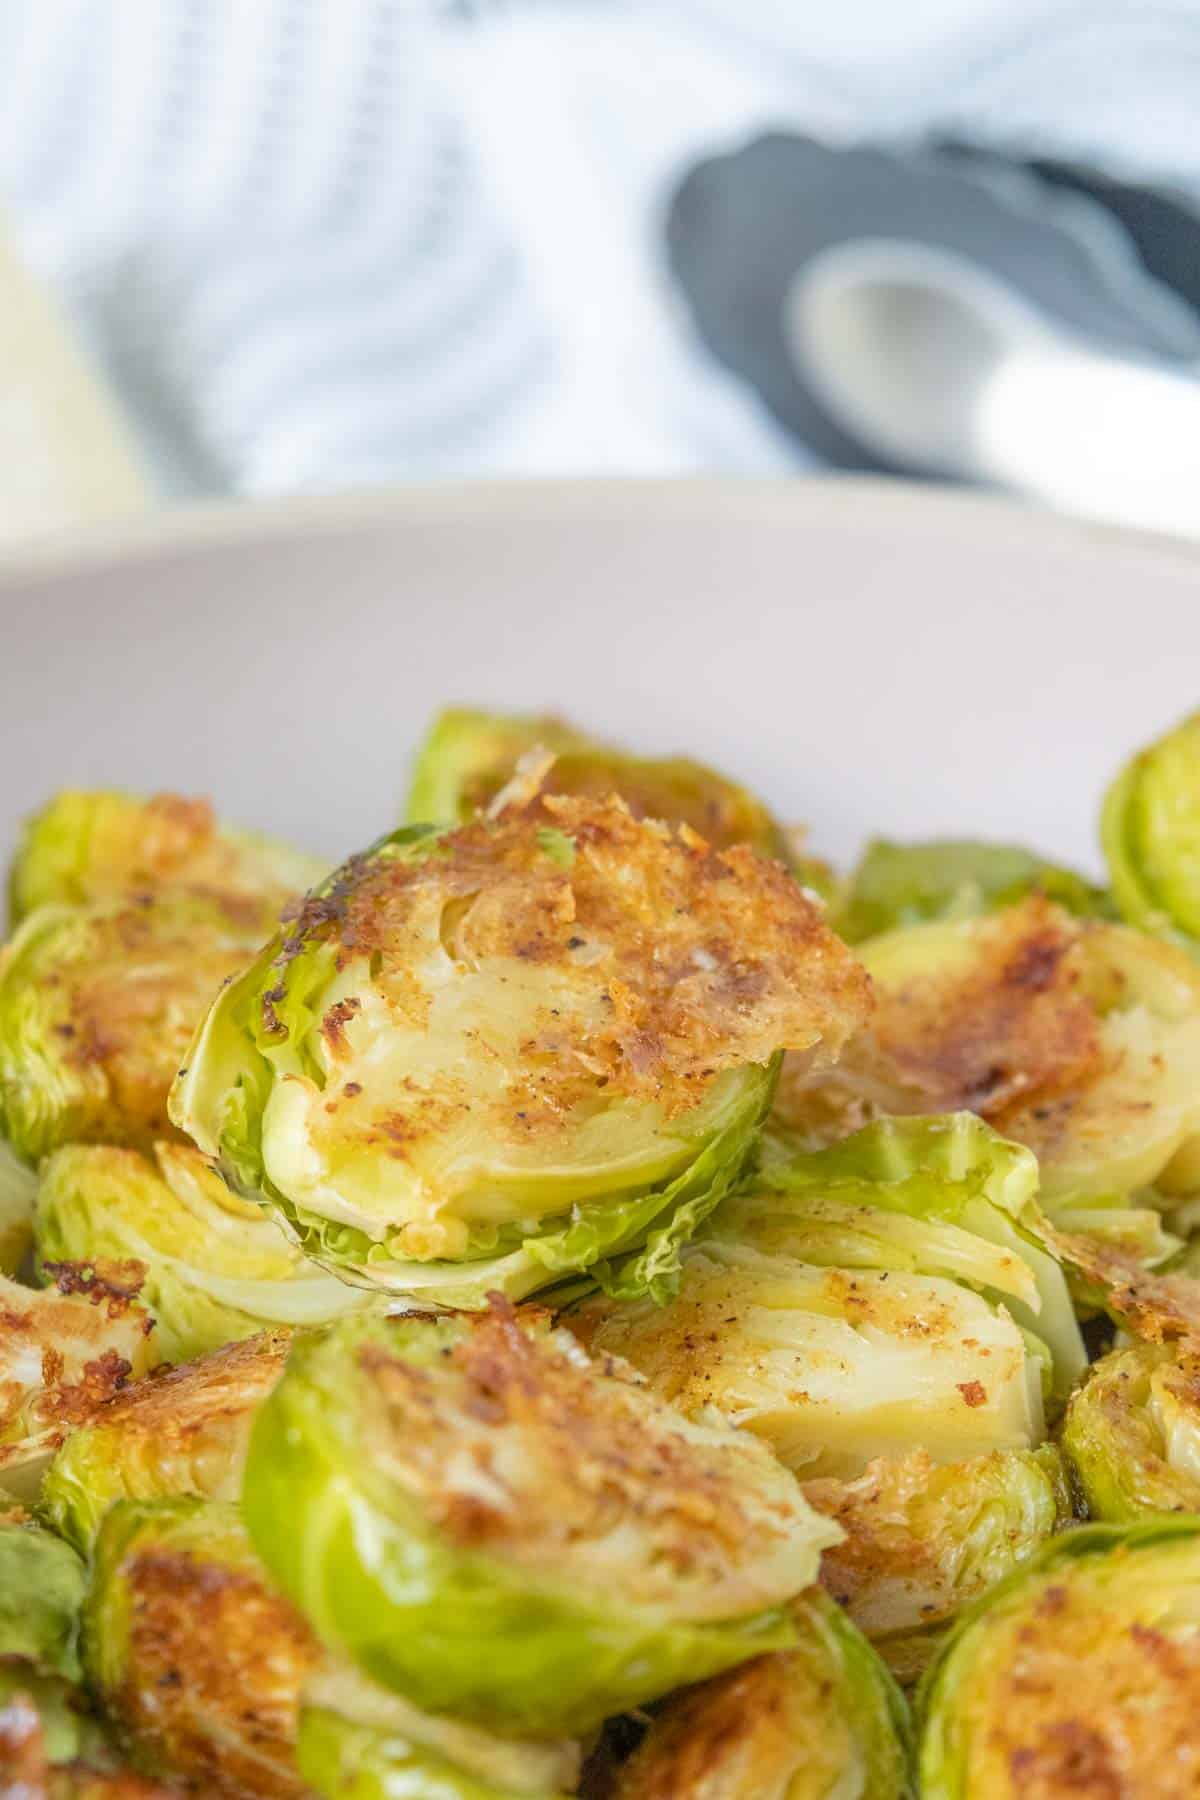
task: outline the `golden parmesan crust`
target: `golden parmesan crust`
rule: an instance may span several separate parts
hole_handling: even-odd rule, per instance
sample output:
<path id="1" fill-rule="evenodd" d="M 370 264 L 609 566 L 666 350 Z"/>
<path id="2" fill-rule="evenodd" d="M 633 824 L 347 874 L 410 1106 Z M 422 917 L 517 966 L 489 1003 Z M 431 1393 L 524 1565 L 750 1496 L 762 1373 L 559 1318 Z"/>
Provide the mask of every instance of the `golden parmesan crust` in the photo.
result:
<path id="1" fill-rule="evenodd" d="M 222 1441 L 258 1408 L 281 1376 L 291 1341 L 291 1333 L 281 1328 L 247 1337 L 172 1368 L 160 1368 L 115 1397 L 97 1420 L 98 1425 L 150 1437 L 165 1445 L 187 1445 L 200 1436 L 214 1435 Z"/>
<path id="2" fill-rule="evenodd" d="M 391 1005 L 418 1025 L 428 1001 L 413 972 L 429 936 L 431 912 L 438 914 L 443 949 L 464 969 L 507 962 L 554 973 L 554 999 L 535 1020 L 520 1050 L 531 1071 L 527 1105 L 560 1119 L 565 1109 L 598 1092 L 655 1099 L 670 1113 L 694 1105 L 703 1086 L 727 1068 L 767 1062 L 780 1047 L 837 1049 L 867 1014 L 867 976 L 787 871 L 743 846 L 717 852 L 691 829 L 638 820 L 619 800 L 591 801 L 548 795 L 448 833 L 430 856 L 412 860 L 381 857 L 351 865 L 331 895 L 307 903 L 281 952 L 284 966 L 314 935 L 337 942 L 344 959 L 374 957 Z M 282 990 L 271 990 L 264 1004 L 264 1025 L 279 1029 L 275 1007 Z M 325 1020 L 326 1040 L 335 1052 L 346 1016 Z M 445 1121 L 421 1121 L 420 1130 L 444 1128 Z"/>
<path id="3" fill-rule="evenodd" d="M 295 1768 L 294 1753 L 300 1691 L 307 1675 L 316 1667 L 321 1654 L 305 1622 L 249 1562 L 243 1570 L 177 1549 L 134 1546 L 121 1562 L 120 1577 L 129 1587 L 128 1674 L 118 1691 L 106 1698 L 113 1717 L 149 1760 L 175 1772 L 190 1787 L 231 1800 L 288 1800 L 307 1791 Z"/>
<path id="4" fill-rule="evenodd" d="M 133 905 L 97 917 L 77 955 L 45 976 L 41 987 L 47 1034 L 69 1072 L 84 1085 L 86 1094 L 72 1138 L 76 1141 L 122 1144 L 151 1152 L 156 1139 L 179 1137 L 167 1115 L 167 1093 L 197 1024 L 222 984 L 245 964 L 252 944 L 244 934 L 191 920 L 172 920 L 160 907 Z"/>
<path id="5" fill-rule="evenodd" d="M 699 1590 L 706 1617 L 737 1616 L 780 1597 L 752 1591 L 763 1570 L 788 1557 L 788 1533 L 809 1521 L 799 1489 L 759 1441 L 688 1425 L 649 1392 L 630 1368 L 612 1357 L 593 1364 L 567 1332 L 532 1333 L 507 1304 L 493 1297 L 491 1311 L 474 1319 L 437 1363 L 411 1362 L 372 1341 L 359 1354 L 382 1417 L 367 1425 L 376 1455 L 442 1533 L 463 1549 L 481 1550 L 539 1574 L 565 1568 L 577 1584 L 602 1594 L 616 1573 L 644 1605 L 664 1603 L 686 1614 L 689 1588 Z"/>
<path id="6" fill-rule="evenodd" d="M 1038 896 L 980 925 L 970 971 L 928 976 L 878 990 L 876 1011 L 861 1053 L 884 1080 L 896 1083 L 912 1101 L 906 1110 L 943 1112 L 969 1108 L 1002 1129 L 1007 1116 L 1035 1095 L 1041 1102 L 1097 1069 L 1102 1056 L 1095 1012 L 1084 986 L 1080 925 Z"/>
<path id="7" fill-rule="evenodd" d="M 802 1653 L 783 1652 L 758 1659 L 672 1697 L 657 1714 L 643 1742 L 618 1773 L 612 1800 L 787 1800 L 795 1792 L 821 1794 L 838 1791 L 845 1766 L 857 1757 L 839 1710 L 835 1679 L 816 1659 Z"/>
<path id="8" fill-rule="evenodd" d="M 969 1734 L 963 1764 L 964 1790 L 1003 1800 L 1066 1800 L 1075 1794 L 1093 1800 L 1193 1800 L 1200 1791 L 1200 1638 L 1192 1631 L 1173 1631 L 1138 1616 L 1144 1609 L 1136 1592 L 1109 1609 L 1067 1571 L 1047 1574 L 1018 1614 L 987 1624 L 987 1671 L 958 1702 Z M 1130 1568 L 1125 1580 L 1137 1586 L 1137 1572 Z"/>
<path id="9" fill-rule="evenodd" d="M 34 1451 L 48 1452 L 58 1447 L 72 1429 L 92 1418 L 149 1360 L 148 1342 L 154 1321 L 137 1302 L 140 1265 L 48 1265 L 58 1289 L 28 1290 L 10 1281 L 0 1281 L 0 1470 Z"/>

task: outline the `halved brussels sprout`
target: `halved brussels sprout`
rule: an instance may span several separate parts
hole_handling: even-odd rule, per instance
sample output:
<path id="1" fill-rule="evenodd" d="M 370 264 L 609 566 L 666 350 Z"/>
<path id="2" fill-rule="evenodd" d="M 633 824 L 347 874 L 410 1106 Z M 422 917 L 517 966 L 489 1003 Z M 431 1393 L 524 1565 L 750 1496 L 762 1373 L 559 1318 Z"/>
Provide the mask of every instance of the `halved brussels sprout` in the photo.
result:
<path id="1" fill-rule="evenodd" d="M 848 942 L 856 943 L 897 928 L 933 920 L 965 918 L 1007 907 L 1033 893 L 1040 893 L 1075 915 L 1113 917 L 1116 913 L 1108 894 L 1073 871 L 1049 862 L 1022 848 L 970 840 L 938 840 L 906 844 L 875 838 L 867 846 L 846 885 L 834 922 Z"/>
<path id="2" fill-rule="evenodd" d="M 875 1461 L 857 1481 L 817 1480 L 804 1484 L 808 1499 L 843 1528 L 845 1537 L 822 1558 L 822 1581 L 906 1685 L 919 1677 L 958 1611 L 1023 1562 L 1047 1540 L 1073 1521 L 1070 1489 L 1058 1451 L 1048 1444 L 1029 1450 L 999 1450 L 938 1467 L 926 1452 Z"/>
<path id="3" fill-rule="evenodd" d="M 747 789 L 688 757 L 644 758 L 601 742 L 554 717 L 500 715 L 469 709 L 451 708 L 437 716 L 418 754 L 407 804 L 407 817 L 412 823 L 459 824 L 485 810 L 508 783 L 520 758 L 539 747 L 555 756 L 542 785 L 545 792 L 596 801 L 618 794 L 635 816 L 689 825 L 719 851 L 743 843 L 786 861 L 789 853 L 787 838 L 768 811 Z"/>
<path id="4" fill-rule="evenodd" d="M 143 798 L 119 791 L 66 789 L 26 822 L 10 873 L 10 910 L 14 925 L 40 905 L 85 906 L 97 902 L 129 901 L 169 892 L 190 894 L 200 900 L 239 906 L 249 930 L 261 938 L 271 930 L 283 904 L 322 880 L 329 865 L 262 836 L 220 825 L 209 801 L 165 793 Z"/>
<path id="5" fill-rule="evenodd" d="M 148 1774 L 180 1780 L 206 1794 L 287 1799 L 307 1792 L 294 1761 L 300 1691 L 305 1679 L 320 1660 L 320 1651 L 304 1622 L 268 1582 L 242 1528 L 236 1507 L 210 1500 L 120 1501 L 110 1510 L 97 1540 L 83 1617 L 82 1656 L 89 1684 L 132 1759 Z"/>
<path id="6" fill-rule="evenodd" d="M 136 1151 L 74 1144 L 55 1153 L 43 1164 L 34 1220 L 38 1260 L 136 1259 L 146 1269 L 142 1296 L 156 1317 L 159 1352 L 167 1362 L 180 1362 L 272 1325 L 318 1325 L 371 1303 L 370 1296 L 312 1265 L 262 1208 L 235 1195 L 194 1146 L 159 1142 L 153 1162 Z"/>
<path id="7" fill-rule="evenodd" d="M 1118 1348 L 1094 1364 L 1086 1382 L 1072 1400 L 1063 1426 L 1062 1447 L 1073 1466 L 1093 1517 L 1114 1522 L 1132 1521 L 1153 1513 L 1200 1512 L 1200 1354 L 1183 1346 L 1140 1343 Z"/>
<path id="8" fill-rule="evenodd" d="M 1101 838 L 1116 902 L 1129 923 L 1174 940 L 1195 953 L 1200 943 L 1200 714 L 1194 714 L 1154 743 L 1136 755 L 1117 776 L 1105 797 L 1101 819 Z"/>
<path id="9" fill-rule="evenodd" d="M 828 1141 L 875 1115 L 969 1108 L 1037 1154 L 1046 1205 L 1061 1197 L 1128 1195 L 1155 1182 L 1181 1151 L 1195 1146 L 1200 1123 L 1200 970 L 1178 949 L 1125 926 L 1075 919 L 1038 897 L 992 916 L 906 927 L 873 940 L 859 951 L 873 981 L 877 1004 L 873 1019 L 832 1073 L 786 1067 L 776 1104 L 778 1122 L 811 1141 Z"/>
<path id="10" fill-rule="evenodd" d="M 284 1378 L 256 1416 L 242 1495 L 248 1526 L 269 1569 L 327 1643 L 348 1655 L 371 1677 L 426 1710 L 536 1736 L 584 1732 L 612 1714 L 793 1640 L 784 1604 L 815 1579 L 820 1552 L 838 1533 L 808 1508 L 793 1478 L 757 1439 L 724 1426 L 691 1423 L 658 1400 L 626 1369 L 592 1362 L 570 1334 L 524 1320 L 498 1299 L 482 1317 L 355 1319 L 294 1345 Z"/>
<path id="11" fill-rule="evenodd" d="M 833 1056 L 868 1006 L 866 977 L 784 871 L 742 846 L 720 854 L 661 823 L 636 821 L 620 801 L 582 802 L 548 795 L 444 834 L 406 829 L 348 863 L 210 1009 L 173 1093 L 172 1114 L 242 1193 L 279 1208 L 307 1253 L 350 1280 L 447 1304 L 480 1307 L 491 1290 L 518 1296 L 585 1268 L 631 1292 L 670 1292 L 682 1243 L 741 1172 L 770 1100 L 780 1048 Z"/>
<path id="12" fill-rule="evenodd" d="M 938 1461 L 958 1461 L 983 1450 L 1032 1448 L 1044 1436 L 1043 1376 L 1056 1399 L 1064 1402 L 1087 1363 L 1062 1267 L 1037 1241 L 1036 1164 L 1029 1151 L 1004 1141 L 973 1115 L 881 1121 L 826 1151 L 770 1160 L 711 1217 L 701 1242 L 687 1250 L 680 1296 L 665 1308 L 593 1298 L 578 1304 L 568 1322 L 593 1351 L 625 1356 L 662 1396 L 692 1415 L 708 1405 L 764 1437 L 798 1474 L 852 1477 L 876 1457 L 925 1449 Z"/>
<path id="13" fill-rule="evenodd" d="M 645 1739 L 619 1773 L 613 1800 L 830 1800 L 833 1795 L 855 1800 L 906 1800 L 913 1794 L 911 1728 L 906 1703 L 884 1665 L 838 1607 L 816 1589 L 794 1605 L 799 1637 L 795 1649 L 766 1656 L 673 1697 L 656 1713 Z"/>
<path id="14" fill-rule="evenodd" d="M 347 1665 L 332 1663 L 319 1668 L 306 1684 L 297 1745 L 297 1764 L 308 1783 L 329 1800 L 392 1800 L 409 1794 L 415 1800 L 558 1800 L 576 1792 L 581 1763 L 580 1746 L 571 1739 L 541 1743 L 503 1738 L 450 1718 L 428 1715 L 369 1681 Z"/>
<path id="15" fill-rule="evenodd" d="M 1034 1445 L 1043 1437 L 1042 1366 L 1008 1312 L 951 1279 L 888 1269 L 822 1267 L 728 1243 L 712 1242 L 686 1252 L 681 1294 L 668 1305 L 591 1300 L 569 1313 L 565 1321 L 594 1356 L 620 1355 L 646 1376 L 655 1392 L 693 1418 L 711 1408 L 768 1441 L 780 1459 L 801 1476 L 858 1476 L 871 1460 L 925 1447 L 940 1462 L 986 1450 Z"/>
<path id="16" fill-rule="evenodd" d="M 240 923 L 235 905 L 166 896 L 141 903 L 43 907 L 29 916 L 0 955 L 0 1132 L 20 1159 L 31 1164 L 66 1142 L 106 1142 L 150 1149 L 156 1139 L 173 1135 L 166 1113 L 167 1091 L 197 1024 L 223 982 L 242 967 L 262 942 L 261 921 Z"/>
<path id="17" fill-rule="evenodd" d="M 62 1264 L 46 1272 L 55 1278 L 56 1288 L 34 1291 L 0 1277 L 0 1489 L 25 1500 L 33 1499 L 50 1458 L 72 1430 L 89 1420 L 128 1381 L 144 1374 L 157 1359 L 152 1317 L 137 1302 L 141 1273 L 119 1267 Z"/>
<path id="18" fill-rule="evenodd" d="M 931 1800 L 1025 1800 L 1032 1796 L 1153 1796 L 1155 1800 L 1193 1800 L 1200 1787 L 1200 1743 L 1195 1726 L 1200 1699 L 1200 1520 L 1191 1517 L 1127 1527 L 1095 1525 L 1062 1535 L 984 1597 L 957 1626 L 922 1685 L 921 1792 Z"/>
<path id="19" fill-rule="evenodd" d="M 235 1343 L 186 1365 L 159 1371 L 125 1388 L 68 1438 L 46 1472 L 39 1502 L 40 1515 L 82 1552 L 89 1552 L 108 1508 L 117 1500 L 189 1496 L 231 1501 L 238 1499 L 253 1417 L 283 1372 L 291 1334 L 277 1330 Z"/>

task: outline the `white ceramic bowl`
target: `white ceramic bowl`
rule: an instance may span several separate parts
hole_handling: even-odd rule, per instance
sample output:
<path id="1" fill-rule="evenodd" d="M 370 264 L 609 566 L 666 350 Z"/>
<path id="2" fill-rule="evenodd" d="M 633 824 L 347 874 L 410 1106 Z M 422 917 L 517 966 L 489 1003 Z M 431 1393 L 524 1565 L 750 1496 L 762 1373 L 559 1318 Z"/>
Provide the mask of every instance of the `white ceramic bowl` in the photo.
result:
<path id="1" fill-rule="evenodd" d="M 1127 752 L 1200 702 L 1200 559 L 1185 547 L 1086 528 L 987 498 L 848 479 L 770 483 L 464 485 L 179 515 L 7 554 L 1 568 L 0 838 L 7 844 L 21 815 L 65 783 L 213 793 L 224 814 L 337 854 L 363 844 L 395 820 L 410 751 L 432 712 L 447 700 L 560 711 L 640 747 L 690 750 L 744 776 L 788 819 L 809 821 L 816 846 L 844 858 L 868 832 L 996 834 L 1094 865 L 1096 804 L 1104 782 Z"/>

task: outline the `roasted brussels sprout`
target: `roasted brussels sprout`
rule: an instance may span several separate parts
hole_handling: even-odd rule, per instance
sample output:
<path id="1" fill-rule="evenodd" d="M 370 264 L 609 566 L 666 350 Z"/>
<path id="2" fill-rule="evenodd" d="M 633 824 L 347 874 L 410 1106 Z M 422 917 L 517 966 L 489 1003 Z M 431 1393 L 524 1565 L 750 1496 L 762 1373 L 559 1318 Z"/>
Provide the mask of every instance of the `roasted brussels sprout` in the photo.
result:
<path id="1" fill-rule="evenodd" d="M 414 1800 L 557 1800 L 576 1791 L 581 1761 L 580 1745 L 570 1739 L 542 1743 L 501 1738 L 453 1719 L 423 1714 L 407 1702 L 371 1683 L 347 1665 L 326 1663 L 306 1683 L 297 1747 L 297 1766 L 316 1792 L 333 1800 L 393 1800 L 397 1796 L 412 1796 Z"/>
<path id="2" fill-rule="evenodd" d="M 166 895 L 161 899 L 75 908 L 49 905 L 30 915 L 0 955 L 0 1132 L 21 1160 L 33 1164 L 66 1142 L 105 1142 L 151 1149 L 155 1140 L 173 1135 L 166 1113 L 167 1092 L 196 1025 L 224 980 L 243 967 L 264 938 L 259 919 L 247 929 L 234 905 Z"/>
<path id="3" fill-rule="evenodd" d="M 742 843 L 786 860 L 789 853 L 788 839 L 762 804 L 745 789 L 712 769 L 685 757 L 643 758 L 603 743 L 552 717 L 498 715 L 467 709 L 449 709 L 438 715 L 417 757 L 406 813 L 412 823 L 461 824 L 487 808 L 510 780 L 521 757 L 539 748 L 554 756 L 541 784 L 545 792 L 594 801 L 618 794 L 635 816 L 689 825 L 719 851 Z"/>
<path id="4" fill-rule="evenodd" d="M 833 922 L 848 942 L 857 943 L 896 928 L 933 920 L 965 918 L 1007 907 L 1032 893 L 1041 893 L 1075 915 L 1113 917 L 1116 911 L 1107 893 L 1072 871 L 1053 864 L 1022 848 L 967 840 L 937 840 L 907 845 L 877 838 L 869 843 L 846 885 Z"/>
<path id="5" fill-rule="evenodd" d="M 119 1499 L 149 1500 L 180 1495 L 234 1501 L 239 1496 L 253 1416 L 282 1373 L 291 1335 L 278 1330 L 231 1344 L 194 1362 L 171 1369 L 163 1368 L 125 1388 L 68 1438 L 46 1472 L 39 1503 L 40 1514 L 66 1539 L 87 1554 L 110 1506 Z"/>
<path id="6" fill-rule="evenodd" d="M 34 1291 L 0 1277 L 0 1489 L 27 1501 L 35 1495 L 48 1461 L 72 1429 L 84 1423 L 129 1380 L 144 1374 L 156 1359 L 152 1317 L 136 1302 L 141 1273 L 116 1267 L 62 1265 L 51 1271 L 56 1288 Z"/>
<path id="7" fill-rule="evenodd" d="M 1200 1787 L 1200 1739 L 1195 1732 L 1200 1686 L 1200 1520 L 1193 1517 L 1122 1527 L 1095 1525 L 1061 1535 L 1017 1573 L 991 1590 L 956 1627 L 922 1687 L 921 1793 L 929 1800 L 1029 1800 L 1029 1796 L 1152 1796 L 1157 1800 L 1193 1800 Z"/>
<path id="8" fill-rule="evenodd" d="M 808 1508 L 793 1478 L 755 1438 L 712 1423 L 693 1424 L 656 1399 L 628 1370 L 590 1361 L 572 1336 L 523 1319 L 498 1299 L 482 1317 L 354 1319 L 294 1345 L 284 1377 L 255 1418 L 243 1492 L 247 1523 L 265 1563 L 327 1644 L 344 1652 L 372 1678 L 421 1707 L 490 1727 L 542 1736 L 585 1732 L 612 1714 L 793 1640 L 784 1605 L 816 1576 L 819 1553 L 838 1533 Z"/>
<path id="9" fill-rule="evenodd" d="M 1022 1563 L 1047 1540 L 1073 1521 L 1071 1492 L 1058 1450 L 1048 1444 L 1029 1450 L 998 1450 L 940 1467 L 924 1452 L 874 1461 L 857 1481 L 817 1480 L 804 1484 L 809 1501 L 842 1527 L 846 1536 L 822 1558 L 822 1581 L 906 1685 L 919 1677 L 958 1611 Z"/>
<path id="10" fill-rule="evenodd" d="M 1093 1517 L 1114 1522 L 1134 1521 L 1152 1513 L 1200 1512 L 1200 1346 L 1136 1343 L 1115 1349 L 1092 1366 L 1087 1381 L 1072 1399 L 1063 1427 L 1062 1446 L 1074 1469 Z"/>
<path id="11" fill-rule="evenodd" d="M 128 902 L 167 892 L 191 894 L 199 900 L 239 906 L 251 931 L 265 937 L 286 901 L 320 882 L 329 865 L 267 838 L 220 825 L 208 801 L 166 793 L 144 798 L 118 791 L 66 789 L 26 823 L 10 872 L 10 909 L 14 924 L 42 905 L 86 906 L 96 902 Z"/>
<path id="12" fill-rule="evenodd" d="M 681 1293 L 665 1308 L 592 1297 L 573 1308 L 568 1322 L 594 1352 L 621 1354 L 645 1375 L 657 1392 L 692 1416 L 711 1405 L 767 1439 L 796 1473 L 847 1478 L 860 1474 L 872 1459 L 925 1449 L 938 1461 L 957 1461 L 984 1450 L 1032 1448 L 1044 1436 L 1043 1377 L 1064 1401 L 1087 1361 L 1062 1270 L 1025 1228 L 1036 1189 L 1036 1165 L 1027 1150 L 1003 1141 L 972 1115 L 881 1122 L 828 1150 L 770 1162 L 712 1216 L 702 1241 L 687 1250 Z"/>
<path id="13" fill-rule="evenodd" d="M 1200 853 L 1196 850 L 1200 828 L 1200 714 L 1194 714 L 1130 760 L 1109 788 L 1102 810 L 1101 837 L 1115 899 L 1124 917 L 1132 924 L 1171 939 L 1195 953 L 1200 946 Z"/>
<path id="14" fill-rule="evenodd" d="M 307 1626 L 267 1581 L 232 1505 L 195 1499 L 119 1502 L 110 1510 L 97 1540 L 83 1617 L 82 1656 L 89 1684 L 129 1755 L 146 1774 L 177 1778 L 204 1793 L 234 1800 L 305 1795 L 306 1788 L 295 1766 L 295 1739 L 301 1685 L 321 1657 Z"/>
<path id="15" fill-rule="evenodd" d="M 1045 1205 L 1061 1197 L 1130 1195 L 1158 1180 L 1181 1153 L 1194 1150 L 1200 1125 L 1200 971 L 1176 948 L 1128 927 L 1074 919 L 1039 897 L 988 917 L 912 926 L 873 939 L 860 952 L 872 977 L 878 1006 L 871 1024 L 849 1048 L 835 1072 L 786 1069 L 775 1108 L 779 1124 L 810 1141 L 828 1141 L 878 1113 L 912 1113 L 968 1107 L 1037 1154 Z"/>
<path id="16" fill-rule="evenodd" d="M 620 1772 L 613 1800 L 826 1800 L 842 1795 L 860 1800 L 906 1800 L 912 1793 L 910 1726 L 905 1701 L 874 1652 L 836 1606 L 817 1590 L 797 1601 L 794 1610 L 799 1633 L 796 1648 L 760 1658 L 671 1698 L 657 1713 L 644 1740 Z"/>
<path id="17" fill-rule="evenodd" d="M 173 1094 L 172 1115 L 243 1194 L 278 1207 L 307 1253 L 350 1280 L 451 1305 L 480 1307 L 491 1290 L 518 1297 L 583 1268 L 629 1292 L 670 1292 L 683 1243 L 737 1176 L 756 1140 L 783 1045 L 832 1056 L 867 1009 L 866 977 L 783 870 L 741 846 L 720 854 L 664 825 L 635 819 L 619 801 L 589 802 L 546 796 L 440 835 L 408 828 L 348 863 L 211 1007 Z"/>
<path id="18" fill-rule="evenodd" d="M 55 1755 L 56 1725 L 47 1721 L 47 1708 L 24 1689 L 14 1689 L 9 1698 L 0 1700 L 0 1800 L 182 1800 L 177 1790 L 171 1790 L 122 1768 L 101 1742 L 97 1747 L 99 1762 L 90 1754 L 62 1759 Z"/>
<path id="19" fill-rule="evenodd" d="M 312 1265 L 262 1208 L 235 1195 L 193 1146 L 160 1142 L 153 1163 L 137 1151 L 78 1145 L 64 1147 L 43 1164 L 36 1208 L 35 1245 L 39 1261 L 135 1259 L 146 1269 L 142 1295 L 157 1320 L 159 1354 L 169 1362 L 180 1362 L 272 1325 L 314 1325 L 329 1322 L 370 1302 L 370 1296 Z"/>

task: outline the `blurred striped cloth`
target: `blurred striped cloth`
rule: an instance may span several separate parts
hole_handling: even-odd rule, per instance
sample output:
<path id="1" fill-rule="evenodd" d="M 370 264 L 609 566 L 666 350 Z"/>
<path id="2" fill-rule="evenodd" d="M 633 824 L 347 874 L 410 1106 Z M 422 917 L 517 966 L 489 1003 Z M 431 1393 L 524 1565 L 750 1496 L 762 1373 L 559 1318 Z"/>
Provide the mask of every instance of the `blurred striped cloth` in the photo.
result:
<path id="1" fill-rule="evenodd" d="M 754 0 L 265 0 L 8 0 L 0 10 L 0 191 L 29 264 L 51 282 L 124 401 L 169 492 L 272 492 L 333 487 L 403 475 L 761 470 L 795 466 L 804 454 L 693 343 L 665 278 L 659 231 L 665 196 L 693 158 L 769 124 L 789 124 L 844 145 L 864 135 L 903 142 L 931 130 L 1042 148 L 1196 190 L 1200 185 L 1200 12 L 1194 0 L 851 0 L 830 9 Z"/>

